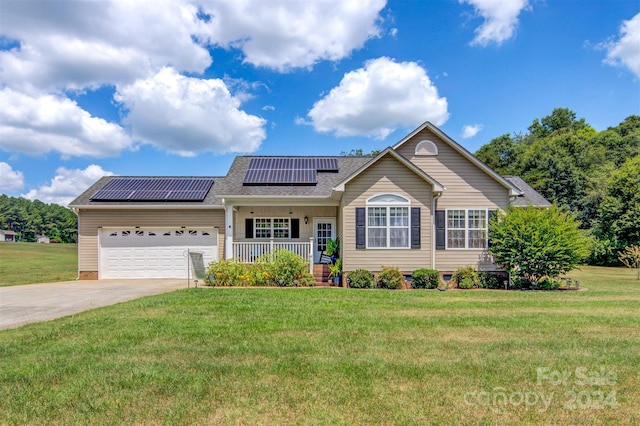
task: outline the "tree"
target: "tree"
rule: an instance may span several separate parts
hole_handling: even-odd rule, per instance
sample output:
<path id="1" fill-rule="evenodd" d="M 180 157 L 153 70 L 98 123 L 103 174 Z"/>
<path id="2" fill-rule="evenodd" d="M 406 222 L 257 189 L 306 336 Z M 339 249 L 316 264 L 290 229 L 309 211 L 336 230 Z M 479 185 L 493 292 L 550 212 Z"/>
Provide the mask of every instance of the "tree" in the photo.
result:
<path id="1" fill-rule="evenodd" d="M 572 214 L 563 212 L 556 205 L 546 209 L 541 209 L 532 207 L 522 208 L 512 207 L 507 210 L 505 214 L 500 214 L 489 223 L 491 244 L 490 251 L 498 264 L 511 274 L 523 277 L 535 285 L 544 277 L 555 278 L 573 269 L 584 259 L 589 255 L 590 240 L 585 231 L 579 228 L 580 224 Z"/>
<path id="2" fill-rule="evenodd" d="M 370 156 L 374 157 L 378 155 L 383 151 L 379 150 L 372 150 L 372 151 L 368 153 L 364 153 L 363 149 L 359 148 L 360 149 L 353 149 L 350 151 L 343 151 L 341 152 L 341 156 Z"/>
<path id="3" fill-rule="evenodd" d="M 619 255 L 619 259 L 626 267 L 630 268 L 634 268 L 638 269 L 638 279 L 640 282 L 640 246 L 634 245 L 625 248 Z"/>

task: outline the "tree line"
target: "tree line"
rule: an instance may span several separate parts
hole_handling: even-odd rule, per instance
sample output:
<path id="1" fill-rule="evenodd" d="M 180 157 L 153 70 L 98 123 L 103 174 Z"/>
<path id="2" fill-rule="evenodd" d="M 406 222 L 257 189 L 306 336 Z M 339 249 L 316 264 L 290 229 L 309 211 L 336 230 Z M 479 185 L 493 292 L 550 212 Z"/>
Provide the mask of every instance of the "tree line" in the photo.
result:
<path id="1" fill-rule="evenodd" d="M 524 133 L 501 135 L 481 147 L 474 155 L 502 175 L 518 175 L 557 206 L 576 215 L 583 229 L 588 230 L 592 237 L 593 243 L 589 263 L 607 265 L 619 264 L 618 254 L 630 245 L 640 245 L 640 116 L 634 115 L 630 116 L 617 126 L 598 132 L 586 122 L 584 118 L 577 119 L 575 112 L 565 108 L 557 108 L 551 114 L 540 119 L 535 119 Z"/>
<path id="2" fill-rule="evenodd" d="M 35 242 L 38 235 L 46 235 L 53 241 L 64 243 L 75 243 L 77 239 L 77 216 L 69 209 L 56 204 L 47 204 L 38 200 L 28 200 L 24 198 L 12 197 L 2 194 L 0 198 L 0 230 L 10 230 L 16 232 L 16 241 Z"/>

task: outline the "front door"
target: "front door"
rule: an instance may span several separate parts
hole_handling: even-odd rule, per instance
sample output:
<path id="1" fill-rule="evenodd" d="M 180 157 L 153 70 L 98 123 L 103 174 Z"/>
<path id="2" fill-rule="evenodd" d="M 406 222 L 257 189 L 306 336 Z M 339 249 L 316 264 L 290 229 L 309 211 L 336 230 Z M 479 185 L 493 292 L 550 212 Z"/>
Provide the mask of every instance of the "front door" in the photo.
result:
<path id="1" fill-rule="evenodd" d="M 314 263 L 327 263 L 325 262 L 321 262 L 321 254 L 326 250 L 327 240 L 332 238 L 336 238 L 336 231 L 335 218 L 314 218 L 313 222 L 314 230 L 313 234 L 314 236 Z"/>

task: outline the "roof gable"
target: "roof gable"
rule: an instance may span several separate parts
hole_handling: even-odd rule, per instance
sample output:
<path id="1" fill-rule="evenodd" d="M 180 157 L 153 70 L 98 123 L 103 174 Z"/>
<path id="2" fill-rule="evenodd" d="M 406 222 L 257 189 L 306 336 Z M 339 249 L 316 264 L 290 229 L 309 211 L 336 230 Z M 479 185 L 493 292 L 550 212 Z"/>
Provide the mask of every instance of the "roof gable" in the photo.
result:
<path id="1" fill-rule="evenodd" d="M 425 181 L 432 185 L 434 192 L 441 192 L 445 189 L 442 185 L 426 173 L 397 152 L 393 148 L 388 147 L 377 156 L 365 164 L 348 176 L 337 185 L 334 188 L 335 191 L 344 191 L 346 185 L 356 177 L 386 156 L 390 156 L 394 158 Z"/>
<path id="2" fill-rule="evenodd" d="M 477 158 L 462 146 L 447 135 L 434 125 L 428 121 L 426 121 L 421 125 L 394 145 L 392 149 L 396 150 L 413 138 L 423 130 L 427 129 L 433 133 L 442 141 L 463 157 L 481 170 L 500 184 L 509 190 L 511 196 L 516 196 L 521 195 L 521 191 L 515 186 Z"/>

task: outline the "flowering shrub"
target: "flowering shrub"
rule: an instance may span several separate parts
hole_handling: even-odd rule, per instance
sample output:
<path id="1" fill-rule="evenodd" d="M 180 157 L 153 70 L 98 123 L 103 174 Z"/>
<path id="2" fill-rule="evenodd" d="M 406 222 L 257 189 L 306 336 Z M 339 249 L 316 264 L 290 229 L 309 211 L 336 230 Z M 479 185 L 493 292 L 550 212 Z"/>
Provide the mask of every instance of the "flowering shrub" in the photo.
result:
<path id="1" fill-rule="evenodd" d="M 393 267 L 383 266 L 382 270 L 377 276 L 377 283 L 378 287 L 386 289 L 400 289 L 404 288 L 404 284 L 405 280 L 403 275 L 397 267 Z"/>

